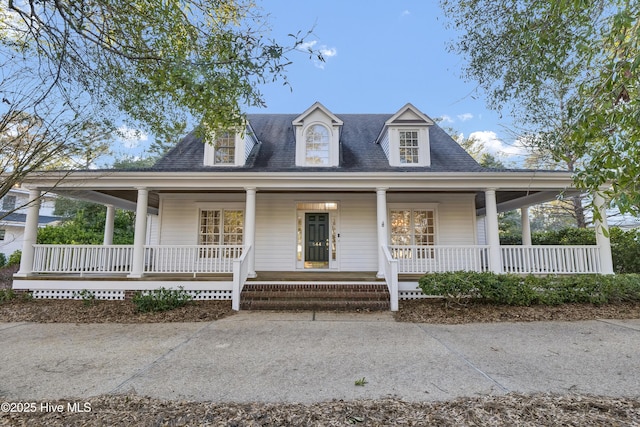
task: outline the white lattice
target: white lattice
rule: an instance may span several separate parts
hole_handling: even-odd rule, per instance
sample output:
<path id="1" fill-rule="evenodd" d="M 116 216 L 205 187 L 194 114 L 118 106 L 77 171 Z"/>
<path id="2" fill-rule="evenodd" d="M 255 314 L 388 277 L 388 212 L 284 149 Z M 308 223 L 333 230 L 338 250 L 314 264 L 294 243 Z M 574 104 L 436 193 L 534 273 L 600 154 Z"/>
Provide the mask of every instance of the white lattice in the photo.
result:
<path id="1" fill-rule="evenodd" d="M 425 295 L 421 290 L 417 290 L 413 291 L 399 291 L 399 299 L 402 300 L 408 300 L 419 299 L 428 298 L 431 296 Z"/>
<path id="2" fill-rule="evenodd" d="M 228 290 L 204 290 L 202 291 L 185 291 L 193 296 L 194 300 L 232 300 L 232 291 Z"/>
<path id="3" fill-rule="evenodd" d="M 33 290 L 32 293 L 34 299 L 73 299 L 79 300 L 83 299 L 82 291 L 74 290 Z M 88 293 L 93 295 L 96 300 L 124 300 L 124 291 L 98 290 L 93 291 L 85 291 Z"/>

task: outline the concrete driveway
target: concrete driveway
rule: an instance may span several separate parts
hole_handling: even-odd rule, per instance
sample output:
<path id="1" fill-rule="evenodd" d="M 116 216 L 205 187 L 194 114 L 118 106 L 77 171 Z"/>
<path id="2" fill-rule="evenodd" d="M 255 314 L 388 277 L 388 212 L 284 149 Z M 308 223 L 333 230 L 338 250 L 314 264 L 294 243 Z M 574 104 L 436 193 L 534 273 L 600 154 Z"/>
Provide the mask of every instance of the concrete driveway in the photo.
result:
<path id="1" fill-rule="evenodd" d="M 396 323 L 389 313 L 363 314 L 243 312 L 222 320 L 208 323 L 121 324 L 60 324 L 0 323 L 0 395 L 6 401 L 72 398 L 84 399 L 100 394 L 130 392 L 165 399 L 247 402 L 310 402 L 345 399 L 396 397 L 410 401 L 443 400 L 459 397 L 514 392 L 584 393 L 613 396 L 640 396 L 640 320 L 439 325 Z M 366 379 L 365 386 L 355 386 L 355 380 Z"/>

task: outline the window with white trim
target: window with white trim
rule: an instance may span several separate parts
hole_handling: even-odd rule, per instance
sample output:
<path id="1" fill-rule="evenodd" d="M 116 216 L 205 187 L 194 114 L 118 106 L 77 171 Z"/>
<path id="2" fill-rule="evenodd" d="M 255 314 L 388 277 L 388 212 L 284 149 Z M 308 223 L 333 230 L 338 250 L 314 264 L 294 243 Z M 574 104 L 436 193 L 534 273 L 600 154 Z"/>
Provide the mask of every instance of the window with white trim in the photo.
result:
<path id="1" fill-rule="evenodd" d="M 244 221 L 244 211 L 232 209 L 201 209 L 200 214 L 198 240 L 198 245 L 225 246 L 243 244 Z M 200 250 L 201 257 L 218 257 L 217 250 Z M 237 251 L 225 251 L 225 256 L 230 257 L 235 257 Z"/>
<path id="2" fill-rule="evenodd" d="M 321 166 L 329 164 L 329 156 L 330 140 L 328 128 L 318 124 L 316 124 L 309 127 L 305 130 L 305 161 L 307 165 Z"/>
<path id="3" fill-rule="evenodd" d="M 5 239 L 6 234 L 6 230 L 4 229 L 0 229 L 0 241 L 4 241 Z"/>
<path id="4" fill-rule="evenodd" d="M 392 246 L 435 246 L 435 217 L 434 210 L 430 209 L 394 209 L 390 211 L 390 242 Z M 433 250 L 425 248 L 425 250 L 419 250 L 417 254 L 419 258 L 433 258 Z"/>
<path id="5" fill-rule="evenodd" d="M 215 144 L 214 160 L 214 164 L 224 164 L 235 165 L 235 154 L 236 148 L 235 143 L 236 137 L 235 133 L 225 132 L 217 138 Z"/>
<path id="6" fill-rule="evenodd" d="M 17 200 L 16 196 L 12 195 L 6 195 L 2 200 L 2 210 L 5 211 L 11 211 L 15 209 Z"/>
<path id="7" fill-rule="evenodd" d="M 419 163 L 419 149 L 418 130 L 401 130 L 399 133 L 399 159 L 401 164 L 415 164 Z"/>

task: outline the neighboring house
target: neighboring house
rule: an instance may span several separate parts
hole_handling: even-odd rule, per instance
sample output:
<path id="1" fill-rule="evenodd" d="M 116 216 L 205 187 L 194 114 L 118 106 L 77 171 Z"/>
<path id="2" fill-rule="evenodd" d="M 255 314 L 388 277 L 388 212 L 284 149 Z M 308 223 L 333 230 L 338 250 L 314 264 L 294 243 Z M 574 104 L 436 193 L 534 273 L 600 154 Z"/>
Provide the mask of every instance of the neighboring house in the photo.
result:
<path id="1" fill-rule="evenodd" d="M 391 309 L 396 311 L 398 299 L 417 295 L 417 276 L 428 272 L 463 270 L 528 273 L 613 273 L 607 233 L 598 232 L 598 246 L 531 246 L 526 207 L 574 193 L 570 172 L 484 169 L 426 115 L 408 103 L 394 114 L 334 114 L 318 102 L 300 114 L 250 114 L 246 127 L 218 135 L 216 145 L 204 145 L 193 133 L 187 136 L 151 169 L 134 171 L 80 171 L 59 180 L 63 173 L 48 172 L 27 180 L 34 197 L 57 184 L 53 191 L 110 205 L 138 211 L 134 245 L 112 246 L 108 238 L 113 228 L 113 214 L 107 215 L 105 246 L 35 245 L 33 234 L 25 243 L 21 265 L 13 287 L 35 290 L 37 295 L 72 295 L 74 291 L 90 288 L 106 298 L 122 298 L 125 291 L 183 286 L 187 290 L 201 290 L 206 298 L 231 299 L 237 310 L 245 282 L 276 283 L 342 282 L 350 273 L 385 281 L 390 292 Z M 518 208 L 523 212 L 523 246 L 499 246 L 497 213 Z M 158 226 L 148 231 L 146 214 L 158 215 Z"/>
<path id="2" fill-rule="evenodd" d="M 29 198 L 29 191 L 22 188 L 12 188 L 5 196 L 0 199 L 0 253 L 4 253 L 7 258 L 17 250 L 22 250 L 23 244 L 23 238 L 26 220 L 26 208 Z M 42 198 L 40 205 L 38 220 L 38 227 L 42 227 L 46 225 L 52 225 L 59 221 L 60 217 L 53 215 L 56 195 L 51 194 L 45 194 Z"/>

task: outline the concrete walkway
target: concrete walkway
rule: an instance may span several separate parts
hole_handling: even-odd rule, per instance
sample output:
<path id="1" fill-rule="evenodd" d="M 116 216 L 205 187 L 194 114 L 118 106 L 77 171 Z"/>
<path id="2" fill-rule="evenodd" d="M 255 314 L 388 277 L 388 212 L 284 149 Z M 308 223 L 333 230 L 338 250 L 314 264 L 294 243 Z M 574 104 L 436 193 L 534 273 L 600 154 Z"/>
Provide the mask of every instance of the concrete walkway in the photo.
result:
<path id="1" fill-rule="evenodd" d="M 342 399 L 397 397 L 407 400 L 443 400 L 457 397 L 514 392 L 584 393 L 613 396 L 640 396 L 640 320 L 439 325 L 396 323 L 389 313 L 367 314 L 241 312 L 226 319 L 210 323 L 120 324 L 60 324 L 0 323 L 0 395 L 3 401 L 73 398 L 89 398 L 98 394 L 131 392 L 164 399 L 248 402 L 309 402 Z M 365 386 L 355 386 L 355 380 L 366 378 Z"/>

